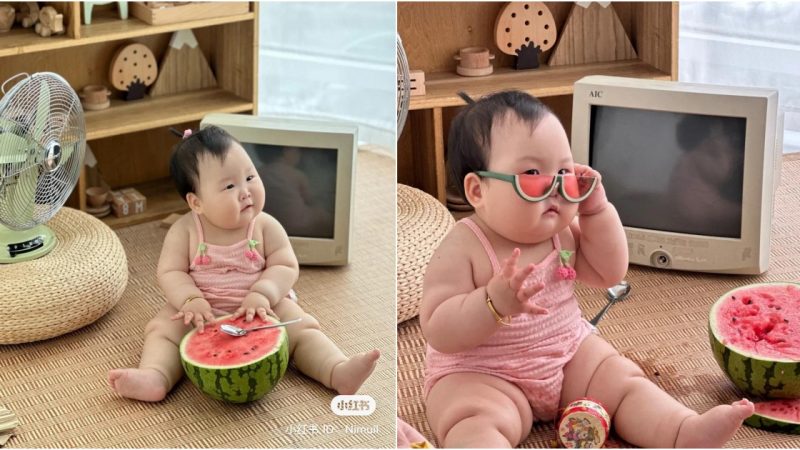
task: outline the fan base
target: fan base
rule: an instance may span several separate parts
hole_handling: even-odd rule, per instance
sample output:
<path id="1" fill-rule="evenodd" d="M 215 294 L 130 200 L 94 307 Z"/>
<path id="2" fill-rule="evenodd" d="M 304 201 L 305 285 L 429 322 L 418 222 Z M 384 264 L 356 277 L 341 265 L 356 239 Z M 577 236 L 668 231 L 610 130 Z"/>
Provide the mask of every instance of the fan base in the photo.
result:
<path id="1" fill-rule="evenodd" d="M 38 225 L 32 228 L 23 230 L 13 230 L 0 224 L 0 264 L 16 263 L 34 260 L 47 254 L 52 250 L 56 243 L 56 238 L 51 229 L 44 225 Z"/>

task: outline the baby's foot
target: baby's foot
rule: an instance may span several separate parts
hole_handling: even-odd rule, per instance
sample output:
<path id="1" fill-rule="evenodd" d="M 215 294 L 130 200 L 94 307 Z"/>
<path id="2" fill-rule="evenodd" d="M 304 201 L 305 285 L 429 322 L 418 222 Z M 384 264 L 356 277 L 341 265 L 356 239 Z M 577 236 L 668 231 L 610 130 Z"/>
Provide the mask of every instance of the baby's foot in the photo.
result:
<path id="1" fill-rule="evenodd" d="M 681 448 L 691 447 L 696 448 L 720 448 L 730 439 L 746 418 L 754 413 L 754 404 L 748 400 L 742 399 L 731 404 L 717 406 L 701 415 L 692 416 L 686 419 L 681 426 L 676 441 L 676 447 Z"/>
<path id="2" fill-rule="evenodd" d="M 373 371 L 380 355 L 380 351 L 376 349 L 371 351 L 358 354 L 336 365 L 333 369 L 331 377 L 331 387 L 340 394 L 355 394 L 360 387 Z"/>
<path id="3" fill-rule="evenodd" d="M 124 397 L 142 401 L 155 402 L 162 400 L 166 395 L 168 391 L 167 381 L 164 375 L 154 369 L 140 369 L 114 369 L 108 372 L 108 382 L 111 388 L 120 395 Z"/>

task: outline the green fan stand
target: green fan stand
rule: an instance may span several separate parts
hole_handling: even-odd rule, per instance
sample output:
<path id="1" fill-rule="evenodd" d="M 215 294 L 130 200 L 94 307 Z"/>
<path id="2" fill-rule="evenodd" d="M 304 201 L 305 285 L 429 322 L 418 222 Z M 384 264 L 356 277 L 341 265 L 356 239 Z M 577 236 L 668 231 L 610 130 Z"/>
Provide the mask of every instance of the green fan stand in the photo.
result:
<path id="1" fill-rule="evenodd" d="M 56 243 L 56 239 L 55 235 L 51 229 L 44 225 L 38 225 L 32 228 L 21 230 L 13 230 L 0 224 L 0 264 L 16 263 L 33 260 L 43 256 L 50 252 L 54 247 Z M 32 241 L 40 238 L 42 245 L 33 250 L 18 252 L 12 257 L 11 253 L 12 246 L 15 246 L 19 244 Z"/>

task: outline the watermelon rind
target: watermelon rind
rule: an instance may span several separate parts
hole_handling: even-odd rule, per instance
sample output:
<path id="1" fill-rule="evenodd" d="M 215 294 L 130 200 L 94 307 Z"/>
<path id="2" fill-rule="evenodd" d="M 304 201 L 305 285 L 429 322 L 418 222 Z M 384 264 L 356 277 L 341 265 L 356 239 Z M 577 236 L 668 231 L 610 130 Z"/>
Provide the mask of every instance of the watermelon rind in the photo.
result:
<path id="1" fill-rule="evenodd" d="M 793 434 L 800 434 L 800 423 L 788 421 L 763 414 L 755 413 L 743 422 L 752 427 L 774 432 Z"/>
<path id="2" fill-rule="evenodd" d="M 258 400 L 271 391 L 283 376 L 288 366 L 289 356 L 288 336 L 285 327 L 279 327 L 280 335 L 273 351 L 254 361 L 236 366 L 227 366 L 223 368 L 215 366 L 209 366 L 193 361 L 186 357 L 185 346 L 189 339 L 197 330 L 193 330 L 185 335 L 180 345 L 181 363 L 188 378 L 203 392 L 214 399 L 234 403 L 245 403 Z"/>
<path id="3" fill-rule="evenodd" d="M 739 291 L 763 287 L 794 286 L 800 288 L 800 284 L 787 282 L 772 282 L 746 285 L 730 291 L 719 298 L 711 308 L 709 316 L 709 337 L 714 357 L 721 368 L 739 389 L 751 396 L 769 398 L 800 398 L 800 360 L 786 359 L 759 356 L 723 343 L 716 324 L 717 311 L 725 299 Z"/>

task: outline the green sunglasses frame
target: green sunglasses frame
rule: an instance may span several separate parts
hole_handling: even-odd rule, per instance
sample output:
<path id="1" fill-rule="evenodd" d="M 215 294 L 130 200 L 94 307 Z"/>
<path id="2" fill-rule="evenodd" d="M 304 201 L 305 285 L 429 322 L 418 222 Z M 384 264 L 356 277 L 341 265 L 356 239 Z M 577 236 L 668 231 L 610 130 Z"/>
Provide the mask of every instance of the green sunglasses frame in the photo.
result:
<path id="1" fill-rule="evenodd" d="M 476 171 L 475 174 L 482 178 L 488 178 L 495 179 L 511 183 L 514 187 L 517 194 L 523 199 L 530 202 L 539 202 L 551 196 L 557 184 L 561 196 L 567 201 L 571 203 L 579 203 L 589 197 L 596 187 L 598 178 L 594 177 L 581 177 L 592 179 L 592 183 L 586 194 L 578 198 L 573 198 L 566 193 L 563 180 L 564 174 L 558 174 L 553 176 L 553 181 L 549 189 L 542 196 L 536 197 L 529 196 L 523 192 L 519 183 L 519 175 L 513 174 L 507 174 L 490 171 Z M 574 176 L 574 174 L 568 174 Z"/>

